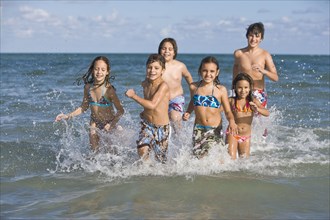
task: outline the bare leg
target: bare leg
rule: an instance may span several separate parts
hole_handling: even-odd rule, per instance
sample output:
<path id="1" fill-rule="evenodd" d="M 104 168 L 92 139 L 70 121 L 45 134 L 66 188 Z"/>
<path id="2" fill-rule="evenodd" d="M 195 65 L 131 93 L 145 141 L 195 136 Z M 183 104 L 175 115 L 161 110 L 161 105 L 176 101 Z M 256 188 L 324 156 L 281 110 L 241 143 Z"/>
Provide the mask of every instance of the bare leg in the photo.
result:
<path id="1" fill-rule="evenodd" d="M 182 126 L 182 114 L 179 112 L 175 110 L 173 110 L 169 113 L 170 121 L 172 122 L 175 134 L 176 133 L 178 133 L 178 130 L 179 132 Z"/>
<path id="2" fill-rule="evenodd" d="M 92 151 L 96 153 L 97 151 L 98 153 L 99 148 L 99 144 L 100 138 L 98 134 L 97 135 L 97 130 L 95 122 L 91 121 L 90 124 L 90 129 L 89 134 L 90 144 Z"/>
<path id="3" fill-rule="evenodd" d="M 226 137 L 226 141 L 228 144 L 228 152 L 232 159 L 235 160 L 237 157 L 237 151 L 238 143 L 236 139 L 230 134 L 227 134 Z"/>
<path id="4" fill-rule="evenodd" d="M 248 158 L 250 155 L 250 138 L 244 142 L 238 144 L 238 149 L 239 157 L 244 158 Z"/>
<path id="5" fill-rule="evenodd" d="M 141 158 L 145 161 L 149 160 L 149 146 L 147 145 L 141 145 L 143 146 L 138 146 L 138 154 L 140 157 Z"/>
<path id="6" fill-rule="evenodd" d="M 100 140 L 99 136 L 96 131 L 95 128 L 91 127 L 90 130 L 90 136 L 89 134 L 90 141 L 90 145 L 93 152 L 98 152 L 99 148 L 99 138 Z"/>

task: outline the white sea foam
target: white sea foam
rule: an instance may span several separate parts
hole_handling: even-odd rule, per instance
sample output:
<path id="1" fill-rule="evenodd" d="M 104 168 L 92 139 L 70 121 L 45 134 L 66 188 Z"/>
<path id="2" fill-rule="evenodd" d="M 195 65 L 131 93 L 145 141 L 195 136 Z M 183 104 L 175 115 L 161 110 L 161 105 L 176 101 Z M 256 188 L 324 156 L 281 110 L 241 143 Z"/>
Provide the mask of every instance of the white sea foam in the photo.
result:
<path id="1" fill-rule="evenodd" d="M 93 155 L 90 151 L 88 144 L 88 124 L 77 120 L 72 123 L 64 123 L 66 129 L 61 139 L 61 148 L 57 155 L 57 168 L 52 172 L 73 172 L 78 170 L 82 170 L 86 172 L 98 172 L 112 180 L 119 178 L 127 178 L 135 176 L 157 175 L 158 176 L 186 176 L 186 178 L 192 178 L 197 175 L 219 175 L 229 172 L 248 172 L 256 175 L 283 176 L 304 176 L 301 166 L 305 164 L 329 164 L 329 159 L 323 151 L 329 148 L 329 140 L 319 140 L 319 136 L 311 130 L 303 128 L 291 128 L 280 125 L 282 119 L 281 114 L 276 108 L 270 108 L 271 116 L 268 123 L 260 122 L 258 118 L 254 119 L 253 130 L 253 134 L 251 142 L 251 156 L 247 159 L 238 159 L 234 161 L 230 159 L 226 147 L 214 146 L 209 153 L 209 155 L 199 160 L 192 156 L 191 152 L 192 146 L 192 133 L 193 119 L 187 122 L 183 122 L 183 128 L 178 139 L 172 135 L 169 143 L 168 160 L 166 164 L 161 164 L 155 161 L 152 154 L 149 163 L 143 162 L 138 158 L 136 147 L 136 140 L 138 136 L 139 126 L 138 119 L 132 119 L 130 114 L 126 114 L 120 121 L 123 130 L 116 130 L 110 134 L 102 133 L 101 152 L 97 154 Z M 269 131 L 269 135 L 266 139 L 262 137 L 264 126 L 260 126 L 260 123 L 266 126 Z M 226 128 L 226 122 L 223 127 Z"/>

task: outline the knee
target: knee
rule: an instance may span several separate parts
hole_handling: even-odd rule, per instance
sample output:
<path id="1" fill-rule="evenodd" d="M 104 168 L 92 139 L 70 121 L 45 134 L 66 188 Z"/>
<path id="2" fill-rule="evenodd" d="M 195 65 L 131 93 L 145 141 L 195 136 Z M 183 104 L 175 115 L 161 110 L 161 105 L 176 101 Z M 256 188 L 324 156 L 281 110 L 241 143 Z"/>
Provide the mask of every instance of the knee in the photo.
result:
<path id="1" fill-rule="evenodd" d="M 138 146 L 138 153 L 140 157 L 146 157 L 144 156 L 148 155 L 149 151 L 149 145 L 140 145 L 142 146 Z"/>

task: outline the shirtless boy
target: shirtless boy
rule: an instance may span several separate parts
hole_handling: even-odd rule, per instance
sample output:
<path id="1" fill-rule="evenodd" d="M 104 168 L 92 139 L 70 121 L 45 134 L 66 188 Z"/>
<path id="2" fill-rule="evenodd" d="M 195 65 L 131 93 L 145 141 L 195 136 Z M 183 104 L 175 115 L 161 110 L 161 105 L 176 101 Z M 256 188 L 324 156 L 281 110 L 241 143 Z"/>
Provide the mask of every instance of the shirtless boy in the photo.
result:
<path id="1" fill-rule="evenodd" d="M 170 93 L 169 114 L 170 119 L 173 123 L 174 130 L 177 131 L 181 126 L 181 121 L 184 110 L 185 101 L 183 88 L 182 85 L 182 77 L 184 77 L 189 87 L 193 80 L 192 77 L 186 66 L 183 62 L 176 60 L 178 49 L 176 41 L 172 38 L 165 38 L 160 42 L 158 50 L 158 54 L 162 55 L 165 59 L 166 63 L 166 68 L 164 73 L 162 77 L 164 81 L 168 83 Z"/>
<path id="2" fill-rule="evenodd" d="M 144 98 L 138 96 L 133 89 L 129 89 L 126 93 L 127 97 L 131 98 L 144 108 L 143 112 L 140 114 L 141 118 L 141 129 L 139 135 L 139 139 L 137 142 L 138 153 L 141 158 L 148 161 L 150 151 L 153 150 L 157 161 L 165 163 L 167 159 L 167 153 L 170 127 L 169 123 L 168 110 L 170 94 L 168 84 L 161 78 L 165 70 L 165 60 L 160 54 L 151 54 L 148 59 L 146 65 L 146 79 L 142 83 Z"/>
<path id="3" fill-rule="evenodd" d="M 254 89 L 252 95 L 260 102 L 262 106 L 267 107 L 267 103 L 268 99 L 265 84 L 265 77 L 267 77 L 271 80 L 276 82 L 279 78 L 278 77 L 277 71 L 274 63 L 272 57 L 269 52 L 259 47 L 260 44 L 264 37 L 264 27 L 263 23 L 259 22 L 250 25 L 247 30 L 246 35 L 247 40 L 248 44 L 247 47 L 235 50 L 234 55 L 233 80 L 240 72 L 244 72 L 251 76 L 254 82 Z M 265 132 L 263 136 L 267 136 L 267 131 L 265 128 Z"/>

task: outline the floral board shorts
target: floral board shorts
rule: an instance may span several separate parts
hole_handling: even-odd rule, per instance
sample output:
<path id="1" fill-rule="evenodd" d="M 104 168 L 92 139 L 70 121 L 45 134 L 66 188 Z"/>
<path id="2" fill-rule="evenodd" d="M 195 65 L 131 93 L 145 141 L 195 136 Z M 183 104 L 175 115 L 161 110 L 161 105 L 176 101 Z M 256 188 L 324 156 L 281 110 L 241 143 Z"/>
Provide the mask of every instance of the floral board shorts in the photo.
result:
<path id="1" fill-rule="evenodd" d="M 256 89 L 258 90 L 254 90 L 252 93 L 253 97 L 257 99 L 261 104 L 263 106 L 266 108 L 267 107 L 268 97 L 266 91 L 261 89 Z"/>
<path id="2" fill-rule="evenodd" d="M 160 162 L 165 163 L 167 159 L 167 154 L 169 138 L 170 130 L 170 125 L 168 124 L 169 125 L 158 126 L 143 119 L 142 119 L 140 123 L 141 125 L 141 129 L 139 134 L 139 138 L 137 142 L 137 144 L 138 148 L 144 145 L 150 146 L 149 147 L 149 153 L 152 149 L 153 150 L 155 155 L 156 160 Z"/>
<path id="3" fill-rule="evenodd" d="M 173 110 L 180 112 L 182 115 L 184 111 L 184 108 L 185 100 L 184 96 L 178 96 L 170 100 L 169 105 L 168 113 L 169 111 L 169 113 Z"/>

